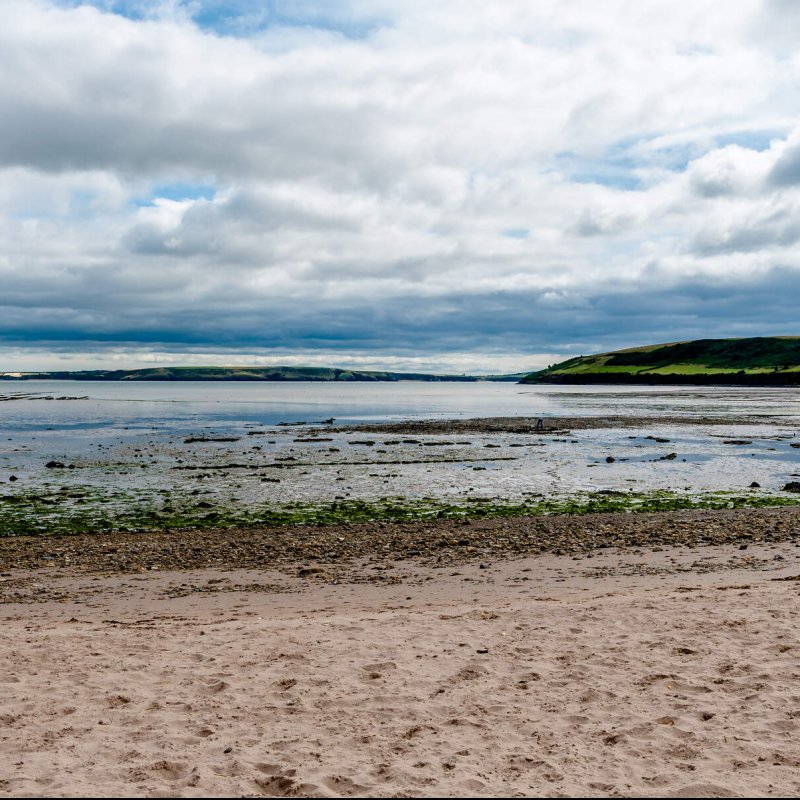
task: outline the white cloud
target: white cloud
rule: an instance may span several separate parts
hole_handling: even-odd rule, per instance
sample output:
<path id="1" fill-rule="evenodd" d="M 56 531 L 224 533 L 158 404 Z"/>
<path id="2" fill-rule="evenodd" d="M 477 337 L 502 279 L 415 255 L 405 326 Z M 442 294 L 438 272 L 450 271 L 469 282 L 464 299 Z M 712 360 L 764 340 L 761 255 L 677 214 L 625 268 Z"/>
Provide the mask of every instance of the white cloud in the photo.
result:
<path id="1" fill-rule="evenodd" d="M 768 32 L 796 24 L 794 11 L 783 2 L 673 3 L 508 2 L 503 4 L 394 2 L 340 4 L 328 16 L 345 26 L 369 19 L 372 31 L 356 38 L 311 25 L 274 27 L 236 38 L 198 29 L 191 16 L 203 4 L 170 3 L 137 21 L 85 6 L 57 6 L 41 0 L 5 0 L 0 12 L 0 254 L 0 337 L 29 342 L 90 340 L 180 348 L 189 343 L 290 348 L 301 354 L 331 351 L 330 361 L 358 352 L 453 352 L 506 344 L 515 352 L 567 351 L 581 341 L 598 346 L 634 343 L 640 337 L 685 338 L 686 317 L 672 308 L 646 323 L 617 297 L 642 289 L 654 274 L 686 288 L 727 274 L 736 280 L 722 286 L 734 308 L 748 281 L 779 273 L 781 290 L 800 272 L 800 235 L 794 221 L 800 200 L 800 128 L 796 128 L 798 57 L 771 43 Z M 724 335 L 737 321 L 709 313 L 707 335 Z M 763 308 L 763 328 L 795 323 Z"/>

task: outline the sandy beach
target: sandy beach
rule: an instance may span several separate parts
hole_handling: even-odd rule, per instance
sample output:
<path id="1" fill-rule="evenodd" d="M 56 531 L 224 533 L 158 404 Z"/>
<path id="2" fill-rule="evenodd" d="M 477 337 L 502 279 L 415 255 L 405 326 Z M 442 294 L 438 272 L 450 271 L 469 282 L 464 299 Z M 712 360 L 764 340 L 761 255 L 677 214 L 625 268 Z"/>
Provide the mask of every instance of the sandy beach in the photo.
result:
<path id="1" fill-rule="evenodd" d="M 494 553 L 460 560 L 365 558 L 334 564 L 300 562 L 275 568 L 104 569 L 94 562 L 18 567 L 3 572 L 0 638 L 0 794 L 11 796 L 368 796 L 569 795 L 612 796 L 786 796 L 800 793 L 798 650 L 800 549 L 795 542 L 796 513 L 771 510 L 765 529 L 785 528 L 775 542 L 761 534 L 729 543 L 632 546 L 561 555 Z"/>
<path id="2" fill-rule="evenodd" d="M 491 3 L 316 0 L 0 0 L 0 798 L 309 797 L 800 797 L 800 0 Z"/>

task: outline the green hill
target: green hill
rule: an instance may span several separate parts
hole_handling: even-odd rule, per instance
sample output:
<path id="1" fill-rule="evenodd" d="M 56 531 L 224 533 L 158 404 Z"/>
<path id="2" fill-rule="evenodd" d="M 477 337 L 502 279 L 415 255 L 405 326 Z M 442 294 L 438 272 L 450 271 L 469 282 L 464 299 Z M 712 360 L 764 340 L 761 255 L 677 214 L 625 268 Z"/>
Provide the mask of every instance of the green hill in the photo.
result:
<path id="1" fill-rule="evenodd" d="M 526 376 L 521 382 L 526 384 L 547 383 L 586 384 L 665 384 L 777 386 L 800 385 L 800 336 L 725 339 L 709 339 L 654 345 L 570 359 Z"/>

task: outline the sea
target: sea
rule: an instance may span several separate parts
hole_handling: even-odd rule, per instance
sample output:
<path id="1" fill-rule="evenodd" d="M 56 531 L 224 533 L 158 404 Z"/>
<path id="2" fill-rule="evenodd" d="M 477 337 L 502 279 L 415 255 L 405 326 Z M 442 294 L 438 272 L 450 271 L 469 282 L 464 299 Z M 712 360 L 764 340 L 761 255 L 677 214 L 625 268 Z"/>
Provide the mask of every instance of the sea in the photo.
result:
<path id="1" fill-rule="evenodd" d="M 337 423 L 483 417 L 522 416 L 532 417 L 637 415 L 671 418 L 708 416 L 800 421 L 800 391 L 795 388 L 705 387 L 617 387 L 542 385 L 531 386 L 505 382 L 294 382 L 105 382 L 65 381 L 0 381 L 0 425 L 0 431 L 54 432 L 93 431 L 97 436 L 115 432 L 157 428 L 186 432 L 207 427 L 224 428 L 252 422 L 267 425 L 300 421 L 312 424 L 333 417 Z M 65 397 L 82 398 L 75 400 L 56 400 Z"/>

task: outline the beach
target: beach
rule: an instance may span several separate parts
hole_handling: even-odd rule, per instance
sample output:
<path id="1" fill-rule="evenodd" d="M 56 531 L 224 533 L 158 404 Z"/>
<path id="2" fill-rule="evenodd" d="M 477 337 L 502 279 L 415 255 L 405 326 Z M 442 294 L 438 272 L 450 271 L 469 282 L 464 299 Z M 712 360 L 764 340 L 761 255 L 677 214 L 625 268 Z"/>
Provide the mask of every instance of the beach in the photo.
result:
<path id="1" fill-rule="evenodd" d="M 158 535 L 124 536 L 101 559 L 87 536 L 53 540 L 55 557 L 43 561 L 39 537 L 4 539 L 2 582 L 0 669 L 0 792 L 6 795 L 89 796 L 527 796 L 786 796 L 800 792 L 798 649 L 800 542 L 795 509 L 628 515 L 627 546 L 558 546 L 534 555 L 497 546 L 501 523 L 524 528 L 526 520 L 480 521 L 472 543 L 407 556 L 377 543 L 373 550 L 332 560 L 288 557 L 259 565 L 234 557 L 220 564 L 170 562 L 160 548 L 161 563 L 134 563 L 128 556 L 157 546 Z M 550 521 L 590 536 L 606 514 Z M 448 522 L 418 526 L 417 540 L 448 541 L 453 529 Z"/>
<path id="2" fill-rule="evenodd" d="M 7 404 L 0 513 L 0 796 L 786 796 L 800 792 L 799 691 L 800 496 L 792 487 L 800 469 L 797 412 L 785 393 L 706 392 L 546 395 L 565 408 L 596 413 L 444 418 L 423 414 L 403 421 L 385 413 L 356 423 L 298 419 L 283 405 L 269 425 L 259 421 L 260 389 L 238 388 L 229 404 L 183 405 L 182 390 L 139 388 L 140 400 L 102 399 L 100 386 L 89 400 L 64 400 L 31 424 L 24 420 L 41 405 L 22 399 Z M 473 401 L 479 407 L 530 401 L 510 389 L 472 387 Z M 437 388 L 441 403 L 463 401 Z"/>
<path id="3" fill-rule="evenodd" d="M 800 60 L 800 1 L 598 3 L 587 0 L 500 3 L 205 0 L 0 0 L 0 797 L 800 797 Z"/>

